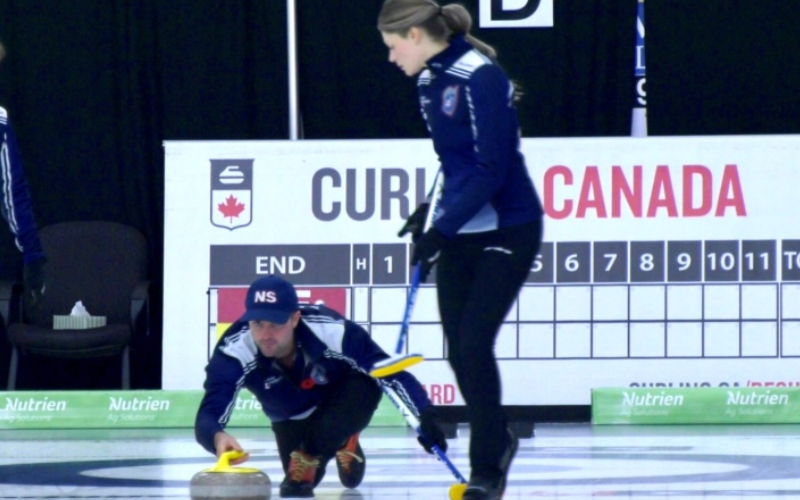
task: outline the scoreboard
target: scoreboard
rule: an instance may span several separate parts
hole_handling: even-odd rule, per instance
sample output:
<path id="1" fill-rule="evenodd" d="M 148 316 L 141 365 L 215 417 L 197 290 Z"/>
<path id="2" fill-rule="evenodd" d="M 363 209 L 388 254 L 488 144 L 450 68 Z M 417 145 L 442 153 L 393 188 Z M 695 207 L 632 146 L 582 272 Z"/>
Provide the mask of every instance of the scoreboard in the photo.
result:
<path id="1" fill-rule="evenodd" d="M 800 181 L 800 136 L 717 136 L 669 138 L 523 139 L 523 152 L 546 213 L 544 241 L 521 292 L 501 328 L 495 350 L 503 377 L 504 403 L 516 405 L 588 404 L 592 387 L 800 385 L 800 278 L 800 230 L 795 222 L 793 185 Z M 201 388 L 205 363 L 219 336 L 243 311 L 244 294 L 250 282 L 264 274 L 281 274 L 296 285 L 302 303 L 325 303 L 361 325 L 389 352 L 394 349 L 410 284 L 410 242 L 396 237 L 397 230 L 425 193 L 438 165 L 428 140 L 387 141 L 166 142 L 164 389 Z M 446 360 L 447 346 L 439 325 L 434 275 L 420 289 L 409 332 L 408 350 L 423 354 L 427 361 L 411 369 L 440 404 L 464 404 Z"/>

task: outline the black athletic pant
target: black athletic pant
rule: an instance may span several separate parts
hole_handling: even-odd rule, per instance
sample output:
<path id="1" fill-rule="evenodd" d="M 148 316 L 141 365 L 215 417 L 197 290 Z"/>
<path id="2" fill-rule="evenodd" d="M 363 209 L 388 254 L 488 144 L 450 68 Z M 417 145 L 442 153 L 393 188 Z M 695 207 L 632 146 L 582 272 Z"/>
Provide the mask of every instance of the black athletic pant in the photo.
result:
<path id="1" fill-rule="evenodd" d="M 501 405 L 501 382 L 494 352 L 494 344 L 501 325 L 530 271 L 541 241 L 542 225 L 541 220 L 490 232 L 459 235 L 447 243 L 436 265 L 437 293 L 443 328 L 447 341 L 449 362 L 456 376 L 460 391 L 466 402 L 470 428 L 470 458 L 472 474 L 494 480 L 502 475 L 498 465 L 507 443 L 506 430 L 507 421 Z"/>
<path id="2" fill-rule="evenodd" d="M 345 444 L 350 437 L 366 428 L 378 406 L 383 393 L 376 381 L 365 374 L 352 370 L 339 385 L 329 398 L 319 405 L 307 419 L 276 422 L 272 424 L 284 471 L 287 474 L 292 452 L 300 449 L 306 453 L 315 456 L 320 456 L 320 468 L 317 475 L 317 484 L 322 480 L 327 462 L 334 456 L 337 450 Z"/>

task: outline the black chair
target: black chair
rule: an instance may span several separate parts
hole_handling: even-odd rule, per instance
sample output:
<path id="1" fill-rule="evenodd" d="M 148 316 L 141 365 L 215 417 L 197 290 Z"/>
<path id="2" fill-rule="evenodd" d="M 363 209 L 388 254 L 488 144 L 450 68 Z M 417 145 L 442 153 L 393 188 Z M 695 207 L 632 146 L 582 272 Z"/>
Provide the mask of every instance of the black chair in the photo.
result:
<path id="1" fill-rule="evenodd" d="M 121 360 L 121 385 L 123 389 L 130 389 L 130 349 L 133 338 L 148 335 L 149 315 L 148 244 L 142 233 L 132 227 L 117 223 L 102 221 L 76 221 L 55 224 L 41 228 L 39 234 L 48 260 L 44 267 L 46 282 L 45 294 L 38 304 L 31 304 L 28 297 L 22 297 L 21 284 L 4 282 L 0 287 L 0 309 L 12 349 L 7 388 L 15 390 L 18 366 L 27 355 L 56 358 L 80 359 L 119 356 Z M 75 330 L 53 329 L 53 315 L 68 315 L 79 299 L 92 316 L 107 316 L 107 324 L 103 327 Z"/>

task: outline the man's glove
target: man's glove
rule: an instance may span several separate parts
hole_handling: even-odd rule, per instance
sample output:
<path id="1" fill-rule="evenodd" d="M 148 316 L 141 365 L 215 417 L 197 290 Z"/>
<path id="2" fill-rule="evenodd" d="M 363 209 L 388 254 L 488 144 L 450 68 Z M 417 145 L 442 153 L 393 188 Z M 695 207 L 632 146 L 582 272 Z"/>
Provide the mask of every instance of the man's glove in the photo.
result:
<path id="1" fill-rule="evenodd" d="M 433 454 L 433 445 L 438 446 L 443 452 L 447 452 L 448 444 L 443 431 L 437 423 L 438 414 L 433 406 L 429 406 L 421 411 L 419 419 L 420 425 L 420 436 L 417 437 L 420 444 L 428 454 Z"/>
<path id="2" fill-rule="evenodd" d="M 425 282 L 428 275 L 440 256 L 441 250 L 447 240 L 443 234 L 434 227 L 432 227 L 427 231 L 415 242 L 411 265 L 420 265 L 420 281 Z"/>
<path id="3" fill-rule="evenodd" d="M 419 205 L 406 221 L 404 225 L 398 233 L 398 238 L 410 233 L 412 236 L 412 242 L 416 243 L 418 239 L 422 236 L 425 223 L 430 204 L 426 202 Z"/>
<path id="4" fill-rule="evenodd" d="M 30 300 L 32 305 L 37 305 L 40 301 L 45 292 L 46 287 L 43 267 L 46 262 L 46 258 L 42 257 L 24 265 L 23 273 L 24 289 L 26 297 Z"/>

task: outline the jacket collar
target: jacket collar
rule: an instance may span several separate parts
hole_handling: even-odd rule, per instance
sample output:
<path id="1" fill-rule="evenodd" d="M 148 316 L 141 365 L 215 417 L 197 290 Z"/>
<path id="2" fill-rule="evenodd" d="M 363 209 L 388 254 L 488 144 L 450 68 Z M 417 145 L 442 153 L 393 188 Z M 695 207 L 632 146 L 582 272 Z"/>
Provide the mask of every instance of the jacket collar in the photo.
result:
<path id="1" fill-rule="evenodd" d="M 435 75 L 441 75 L 466 53 L 474 48 L 465 38 L 463 34 L 454 34 L 449 38 L 447 47 L 441 52 L 430 58 L 426 63 L 427 68 Z"/>

